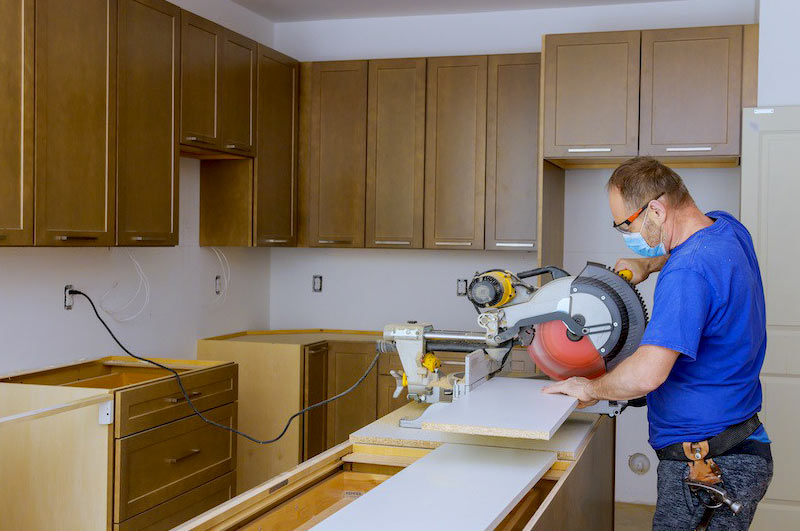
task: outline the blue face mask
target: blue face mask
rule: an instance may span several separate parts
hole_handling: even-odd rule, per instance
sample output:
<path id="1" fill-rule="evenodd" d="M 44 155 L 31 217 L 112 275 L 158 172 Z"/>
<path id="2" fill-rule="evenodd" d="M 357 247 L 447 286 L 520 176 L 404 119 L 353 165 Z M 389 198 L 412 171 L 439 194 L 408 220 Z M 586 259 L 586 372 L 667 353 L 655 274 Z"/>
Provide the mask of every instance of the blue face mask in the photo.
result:
<path id="1" fill-rule="evenodd" d="M 640 232 L 632 233 L 633 232 L 623 233 L 623 237 L 627 246 L 636 253 L 644 257 L 656 257 L 666 255 L 667 253 L 664 243 L 662 242 L 655 247 L 650 246 L 646 241 Z M 647 220 L 647 212 L 642 225 L 643 228 Z"/>

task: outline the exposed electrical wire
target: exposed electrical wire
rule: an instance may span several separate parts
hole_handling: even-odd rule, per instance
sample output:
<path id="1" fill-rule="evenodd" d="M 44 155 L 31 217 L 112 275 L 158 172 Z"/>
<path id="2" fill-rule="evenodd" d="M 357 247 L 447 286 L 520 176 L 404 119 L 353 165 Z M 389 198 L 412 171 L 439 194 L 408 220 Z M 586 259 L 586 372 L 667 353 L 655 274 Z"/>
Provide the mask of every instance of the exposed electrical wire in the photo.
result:
<path id="1" fill-rule="evenodd" d="M 128 355 L 136 359 L 163 369 L 171 373 L 174 377 L 186 402 L 192 410 L 194 414 L 207 423 L 218 428 L 231 432 L 255 443 L 263 445 L 274 443 L 283 437 L 294 419 L 310 410 L 320 407 L 336 400 L 348 394 L 361 384 L 375 367 L 380 355 L 378 351 L 367 369 L 359 379 L 348 389 L 330 398 L 302 409 L 289 417 L 282 431 L 275 438 L 262 440 L 242 432 L 236 429 L 214 421 L 207 418 L 197 409 L 186 390 L 179 374 L 176 370 L 157 362 L 134 354 L 123 345 L 99 313 L 92 299 L 82 291 L 75 289 L 70 289 L 69 294 L 82 296 L 88 301 L 96 317 L 119 347 Z"/>
<path id="2" fill-rule="evenodd" d="M 221 301 L 222 306 L 226 301 L 231 275 L 231 267 L 226 255 L 222 250 L 215 247 L 210 247 L 211 250 L 215 255 L 219 263 L 221 274 L 220 276 L 221 280 L 220 292 L 214 300 L 213 305 Z"/>
<path id="3" fill-rule="evenodd" d="M 139 317 L 149 305 L 151 288 L 149 280 L 142 267 L 130 251 L 126 249 L 126 253 L 133 264 L 139 280 L 137 288 L 133 296 L 125 303 L 121 307 L 114 309 L 109 309 L 104 305 L 104 301 L 113 290 L 120 284 L 116 281 L 101 297 L 99 305 L 102 309 L 117 322 L 126 322 L 131 321 Z M 130 307 L 137 299 L 144 289 L 144 300 L 140 308 L 133 315 L 123 318 L 117 317 Z"/>

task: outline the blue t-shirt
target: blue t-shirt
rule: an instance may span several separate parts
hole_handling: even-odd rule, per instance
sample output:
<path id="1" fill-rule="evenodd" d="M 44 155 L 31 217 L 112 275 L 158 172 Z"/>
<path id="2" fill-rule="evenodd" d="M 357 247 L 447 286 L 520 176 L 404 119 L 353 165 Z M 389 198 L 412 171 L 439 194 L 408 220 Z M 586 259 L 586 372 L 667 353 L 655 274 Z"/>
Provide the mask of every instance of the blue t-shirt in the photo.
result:
<path id="1" fill-rule="evenodd" d="M 749 231 L 727 212 L 715 211 L 706 214 L 715 220 L 712 225 L 700 230 L 673 249 L 657 280 L 652 316 L 641 343 L 664 347 L 680 353 L 666 381 L 647 396 L 650 443 L 655 450 L 678 442 L 697 442 L 718 434 L 728 427 L 746 420 L 762 408 L 762 392 L 759 377 L 766 349 L 766 321 L 764 295 L 759 268 Z M 770 442 L 761 426 L 750 438 Z"/>

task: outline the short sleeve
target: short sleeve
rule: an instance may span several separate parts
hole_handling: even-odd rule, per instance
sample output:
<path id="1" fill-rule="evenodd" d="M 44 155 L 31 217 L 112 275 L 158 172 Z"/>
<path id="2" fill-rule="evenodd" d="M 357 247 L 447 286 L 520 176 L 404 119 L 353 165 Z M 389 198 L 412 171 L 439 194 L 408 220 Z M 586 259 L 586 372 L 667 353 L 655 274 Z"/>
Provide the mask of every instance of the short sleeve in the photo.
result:
<path id="1" fill-rule="evenodd" d="M 704 277 L 690 269 L 678 269 L 659 276 L 656 288 L 652 316 L 640 344 L 659 346 L 673 350 L 695 360 L 713 300 L 712 288 Z"/>

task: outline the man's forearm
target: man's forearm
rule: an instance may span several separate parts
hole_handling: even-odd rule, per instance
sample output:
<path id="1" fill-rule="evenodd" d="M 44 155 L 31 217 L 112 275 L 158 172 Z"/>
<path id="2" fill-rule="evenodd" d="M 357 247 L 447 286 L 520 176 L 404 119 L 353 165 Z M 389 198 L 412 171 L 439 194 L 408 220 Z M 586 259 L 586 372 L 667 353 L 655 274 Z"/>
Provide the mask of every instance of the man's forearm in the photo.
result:
<path id="1" fill-rule="evenodd" d="M 678 356 L 677 352 L 660 347 L 646 345 L 640 347 L 634 354 L 617 366 L 614 370 L 599 378 L 590 381 L 587 385 L 586 391 L 594 400 L 627 400 L 640 397 L 654 390 L 661 385 L 668 375 Z"/>

